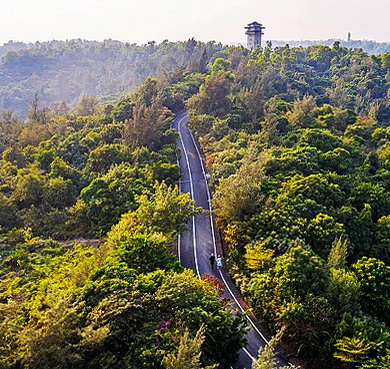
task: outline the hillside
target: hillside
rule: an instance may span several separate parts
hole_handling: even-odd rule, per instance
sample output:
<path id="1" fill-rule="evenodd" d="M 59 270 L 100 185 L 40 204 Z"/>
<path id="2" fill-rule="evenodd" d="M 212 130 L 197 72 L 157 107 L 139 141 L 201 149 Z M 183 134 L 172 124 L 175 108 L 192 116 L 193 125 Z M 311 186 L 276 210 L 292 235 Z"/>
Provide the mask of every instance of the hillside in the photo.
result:
<path id="1" fill-rule="evenodd" d="M 180 193 L 176 184 L 180 176 L 177 160 L 177 134 L 170 127 L 174 114 L 167 106 L 182 108 L 183 100 L 197 91 L 205 76 L 183 71 L 165 75 L 166 82 L 147 79 L 134 94 L 100 109 L 85 109 L 93 99 L 84 99 L 75 114 L 54 115 L 45 107 L 36 107 L 26 123 L 6 112 L 0 115 L 1 156 L 0 169 L 0 368 L 15 369 L 40 368 L 107 369 L 136 369 L 140 368 L 175 369 L 180 361 L 197 363 L 197 367 L 215 364 L 229 368 L 237 359 L 239 349 L 245 345 L 245 326 L 240 314 L 235 314 L 221 297 L 224 288 L 210 276 L 199 280 L 193 272 L 183 268 L 172 251 L 172 245 L 193 215 L 199 212 L 188 194 Z M 81 238 L 101 238 L 100 244 L 72 241 Z"/>
<path id="2" fill-rule="evenodd" d="M 213 201 L 216 217 L 229 253 L 230 272 L 261 322 L 275 332 L 281 332 L 281 338 L 293 357 L 305 360 L 307 368 L 333 369 L 338 368 L 387 368 L 390 360 L 390 188 L 389 182 L 390 82 L 390 54 L 368 55 L 358 49 L 352 50 L 335 43 L 332 47 L 312 46 L 305 48 L 286 47 L 272 50 L 267 47 L 263 50 L 239 57 L 237 53 L 216 60 L 198 93 L 188 100 L 190 126 L 196 134 L 205 154 L 214 194 Z"/>
<path id="3" fill-rule="evenodd" d="M 199 281 L 192 272 L 184 271 L 171 251 L 173 242 L 198 211 L 188 193 L 180 194 L 177 184 L 181 174 L 177 164 L 177 134 L 171 127 L 174 115 L 187 107 L 190 119 L 188 123 L 201 145 L 210 179 L 215 215 L 229 256 L 225 262 L 234 281 L 262 324 L 279 337 L 285 352 L 306 368 L 339 369 L 387 368 L 390 361 L 390 54 L 369 55 L 360 49 L 348 49 L 335 42 L 332 47 L 322 46 L 269 48 L 250 52 L 240 47 L 215 47 L 208 58 L 201 43 L 201 57 L 156 79 L 147 78 L 136 92 L 113 102 L 100 104 L 93 97 L 83 97 L 72 113 L 62 106 L 43 107 L 34 102 L 24 122 L 8 111 L 0 113 L 0 318 L 0 367 L 12 369 L 39 368 L 173 368 L 185 342 L 198 342 L 194 355 L 202 360 L 196 367 L 216 364 L 227 368 L 236 360 L 239 349 L 245 345 L 245 328 L 241 315 L 235 315 L 221 296 L 224 286 L 208 276 Z M 56 242 L 80 237 L 104 239 L 99 247 Z M 266 357 L 258 366 L 273 369 L 271 350 Z"/>
<path id="4" fill-rule="evenodd" d="M 37 92 L 43 106 L 56 102 L 65 101 L 70 105 L 76 104 L 84 94 L 113 100 L 124 93 L 132 92 L 148 77 L 161 75 L 166 71 L 174 70 L 182 65 L 195 72 L 204 70 L 204 65 L 226 51 L 226 46 L 213 42 L 203 43 L 192 39 L 184 42 L 171 42 L 165 41 L 160 44 L 151 42 L 146 45 L 129 44 L 113 40 L 101 42 L 76 39 L 67 41 L 53 41 L 32 43 L 28 44 L 10 41 L 0 47 L 0 110 L 11 108 L 25 119 L 31 102 Z M 377 54 L 390 51 L 390 44 L 354 40 L 349 43 L 341 42 L 341 45 L 351 48 L 361 48 L 369 54 Z M 321 41 L 273 41 L 274 47 L 282 47 L 287 43 L 291 46 L 309 46 L 317 44 L 331 46 L 335 40 L 325 40 Z M 203 55 L 203 66 L 198 65 Z"/>
<path id="5" fill-rule="evenodd" d="M 0 110 L 11 108 L 23 118 L 26 117 L 29 106 L 35 95 L 38 91 L 40 102 L 44 105 L 49 105 L 54 102 L 65 101 L 69 104 L 76 104 L 83 95 L 90 95 L 98 97 L 109 95 L 118 96 L 135 90 L 147 77 L 161 75 L 165 72 L 184 66 L 195 72 L 201 71 L 202 67 L 199 62 L 206 64 L 213 55 L 221 51 L 223 46 L 214 42 L 203 43 L 192 40 L 174 43 L 166 41 L 159 44 L 151 42 L 146 45 L 138 45 L 109 40 L 102 42 L 79 40 L 55 41 L 31 44 L 15 43 L 10 42 L 0 47 L 0 57 L 3 56 L 0 65 Z"/>
<path id="6" fill-rule="evenodd" d="M 377 55 L 385 53 L 390 52 L 390 42 L 379 42 L 371 40 L 354 40 L 348 41 L 340 39 L 328 39 L 326 40 L 271 40 L 272 44 L 276 47 L 282 47 L 288 44 L 292 47 L 307 47 L 317 45 L 332 46 L 336 41 L 340 42 L 341 46 L 354 49 L 361 48 L 365 53 Z"/>

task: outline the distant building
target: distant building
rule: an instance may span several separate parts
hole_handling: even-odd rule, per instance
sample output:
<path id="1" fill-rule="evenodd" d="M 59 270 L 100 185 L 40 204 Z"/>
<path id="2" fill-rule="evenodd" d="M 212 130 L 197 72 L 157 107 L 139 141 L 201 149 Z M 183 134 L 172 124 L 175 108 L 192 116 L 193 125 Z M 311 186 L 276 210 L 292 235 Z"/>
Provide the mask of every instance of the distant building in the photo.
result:
<path id="1" fill-rule="evenodd" d="M 348 44 L 350 41 L 351 43 L 351 34 L 349 31 L 347 39 Z"/>
<path id="2" fill-rule="evenodd" d="M 255 21 L 251 23 L 250 23 L 245 27 L 246 31 L 245 33 L 247 36 L 247 49 L 252 50 L 258 47 L 261 47 L 261 39 L 263 34 L 263 29 L 265 29 L 262 24 L 259 23 Z"/>

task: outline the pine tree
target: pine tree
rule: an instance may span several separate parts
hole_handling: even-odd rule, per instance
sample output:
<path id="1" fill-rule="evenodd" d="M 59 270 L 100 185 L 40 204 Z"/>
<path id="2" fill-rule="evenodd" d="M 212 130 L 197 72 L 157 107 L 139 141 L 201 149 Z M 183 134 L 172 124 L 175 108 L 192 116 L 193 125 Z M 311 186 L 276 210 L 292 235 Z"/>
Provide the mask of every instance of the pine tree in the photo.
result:
<path id="1" fill-rule="evenodd" d="M 163 360 L 163 364 L 166 369 L 198 369 L 202 368 L 200 358 L 202 353 L 201 350 L 201 346 L 204 340 L 204 326 L 202 326 L 197 333 L 194 339 L 190 339 L 188 328 L 185 332 L 182 338 L 181 337 L 179 348 L 177 354 L 169 354 L 165 356 Z M 204 369 L 211 369 L 216 368 L 216 364 L 211 366 L 204 367 Z"/>
<path id="2" fill-rule="evenodd" d="M 274 348 L 276 344 L 280 341 L 282 334 L 280 330 L 276 335 L 276 336 L 272 338 L 269 344 L 259 350 L 259 354 L 257 359 L 253 360 L 252 369 L 273 369 L 277 367 L 280 369 L 299 369 L 299 367 L 292 366 L 286 367 L 279 367 L 276 357 L 277 353 Z"/>
<path id="3" fill-rule="evenodd" d="M 328 258 L 328 266 L 331 268 L 341 269 L 345 267 L 347 254 L 348 244 L 348 240 L 346 239 L 343 240 L 340 236 L 333 244 L 330 252 Z"/>

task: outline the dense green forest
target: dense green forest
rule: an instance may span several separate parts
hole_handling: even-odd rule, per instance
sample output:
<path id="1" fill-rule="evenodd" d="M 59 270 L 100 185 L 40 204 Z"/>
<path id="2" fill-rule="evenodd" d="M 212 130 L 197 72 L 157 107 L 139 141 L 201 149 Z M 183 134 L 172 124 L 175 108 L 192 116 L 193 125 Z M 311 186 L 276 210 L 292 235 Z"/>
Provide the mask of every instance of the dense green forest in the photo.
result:
<path id="1" fill-rule="evenodd" d="M 177 136 L 170 126 L 174 116 L 188 106 L 191 126 L 202 147 L 209 172 L 216 218 L 229 252 L 229 271 L 261 323 L 279 336 L 286 352 L 302 361 L 307 368 L 388 368 L 390 364 L 390 148 L 390 54 L 369 55 L 360 49 L 347 49 L 337 42 L 332 46 L 263 48 L 251 52 L 241 47 L 222 47 L 214 43 L 202 44 L 191 41 L 196 52 L 156 79 L 147 79 L 136 92 L 113 102 L 102 102 L 85 94 L 71 110 L 64 102 L 46 106 L 41 94 L 30 91 L 26 121 L 9 109 L 0 113 L 0 368 L 180 368 L 208 366 L 230 367 L 245 342 L 245 328 L 241 315 L 235 315 L 221 297 L 223 286 L 208 276 L 199 281 L 191 271 L 184 271 L 172 253 L 172 243 L 194 213 L 198 212 L 188 195 L 178 193 Z M 163 44 L 146 46 L 161 51 Z M 263 353 L 273 363 L 271 350 Z"/>
<path id="2" fill-rule="evenodd" d="M 230 273 L 260 320 L 274 332 L 278 331 L 291 356 L 304 359 L 308 368 L 388 368 L 390 364 L 390 171 L 389 163 L 390 105 L 390 54 L 368 55 L 361 50 L 346 49 L 337 42 L 332 47 L 316 46 L 305 48 L 266 48 L 256 50 L 247 55 L 238 48 L 231 48 L 225 57 L 215 60 L 198 94 L 189 99 L 190 125 L 197 136 L 204 151 L 214 193 L 213 202 L 218 223 L 229 251 Z"/>
<path id="3" fill-rule="evenodd" d="M 385 53 L 390 51 L 390 42 L 379 42 L 371 40 L 359 40 L 351 39 L 350 41 L 339 39 L 328 39 L 326 40 L 288 40 L 290 41 L 271 40 L 272 44 L 276 47 L 284 47 L 287 43 L 292 47 L 306 47 L 320 45 L 327 46 L 331 47 L 335 42 L 340 42 L 340 45 L 345 47 L 354 49 L 357 48 L 361 48 L 365 52 L 369 54 L 374 54 L 376 55 Z"/>
<path id="4" fill-rule="evenodd" d="M 170 127 L 175 111 L 182 109 L 184 100 L 197 92 L 205 76 L 180 69 L 159 80 L 149 79 L 134 93 L 112 104 L 99 105 L 96 99 L 84 96 L 72 113 L 60 104 L 55 108 L 41 107 L 37 98 L 33 99 L 26 121 L 20 121 L 9 109 L 0 115 L 0 368 L 14 369 L 31 368 L 95 369 L 146 368 L 178 368 L 181 362 L 192 364 L 191 368 L 229 367 L 237 358 L 239 349 L 245 345 L 246 328 L 241 316 L 229 309 L 229 304 L 221 298 L 223 286 L 210 276 L 199 280 L 192 271 L 184 271 L 173 252 L 173 244 L 189 219 L 198 212 L 188 194 L 180 194 L 177 184 L 180 174 L 177 164 L 177 134 Z"/>
<path id="5" fill-rule="evenodd" d="M 182 66 L 193 72 L 204 72 L 203 65 L 199 66 L 199 60 L 203 58 L 206 62 L 217 57 L 220 52 L 226 52 L 230 48 L 214 42 L 203 43 L 193 39 L 183 42 L 170 42 L 166 40 L 158 44 L 152 41 L 145 45 L 130 44 L 112 40 L 106 40 L 102 42 L 77 39 L 65 41 L 52 41 L 31 43 L 9 42 L 0 47 L 0 110 L 11 108 L 23 118 L 25 118 L 34 95 L 38 92 L 42 104 L 47 106 L 64 100 L 69 105 L 76 105 L 84 94 L 99 97 L 104 101 L 114 100 L 124 93 L 136 90 L 148 77 L 154 77 Z M 390 52 L 390 44 L 365 41 L 352 40 L 351 42 L 342 44 L 351 48 L 361 48 L 366 52 L 372 54 Z M 291 46 L 308 46 L 313 43 L 305 41 L 297 42 L 291 41 Z M 316 41 L 316 44 L 331 45 L 335 40 Z M 282 42 L 272 41 L 275 46 L 285 46 Z"/>
<path id="6" fill-rule="evenodd" d="M 193 72 L 204 72 L 202 64 L 198 61 L 207 62 L 216 53 L 222 50 L 223 46 L 214 42 L 202 43 L 193 39 L 183 42 L 174 42 L 164 41 L 159 44 L 151 42 L 145 45 L 130 44 L 112 40 L 101 42 L 76 39 L 67 41 L 53 41 L 31 44 L 27 44 L 10 42 L 0 47 L 0 110 L 11 108 L 24 119 L 34 96 L 37 92 L 43 105 L 64 101 L 71 105 L 77 104 L 83 95 L 90 95 L 100 97 L 104 100 L 114 100 L 120 95 L 134 90 L 144 82 L 146 78 L 163 74 L 167 71 L 172 71 L 184 65 Z"/>

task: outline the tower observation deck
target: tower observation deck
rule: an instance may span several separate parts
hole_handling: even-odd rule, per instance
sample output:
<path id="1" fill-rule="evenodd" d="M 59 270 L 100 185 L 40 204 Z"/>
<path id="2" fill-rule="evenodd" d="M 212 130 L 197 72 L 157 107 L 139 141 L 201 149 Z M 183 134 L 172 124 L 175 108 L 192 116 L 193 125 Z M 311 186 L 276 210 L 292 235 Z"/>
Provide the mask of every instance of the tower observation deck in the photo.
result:
<path id="1" fill-rule="evenodd" d="M 247 49 L 252 50 L 258 47 L 261 47 L 261 39 L 263 34 L 263 29 L 265 29 L 265 27 L 261 24 L 255 21 L 251 23 L 250 23 L 245 27 L 246 31 L 245 33 L 247 36 Z"/>

